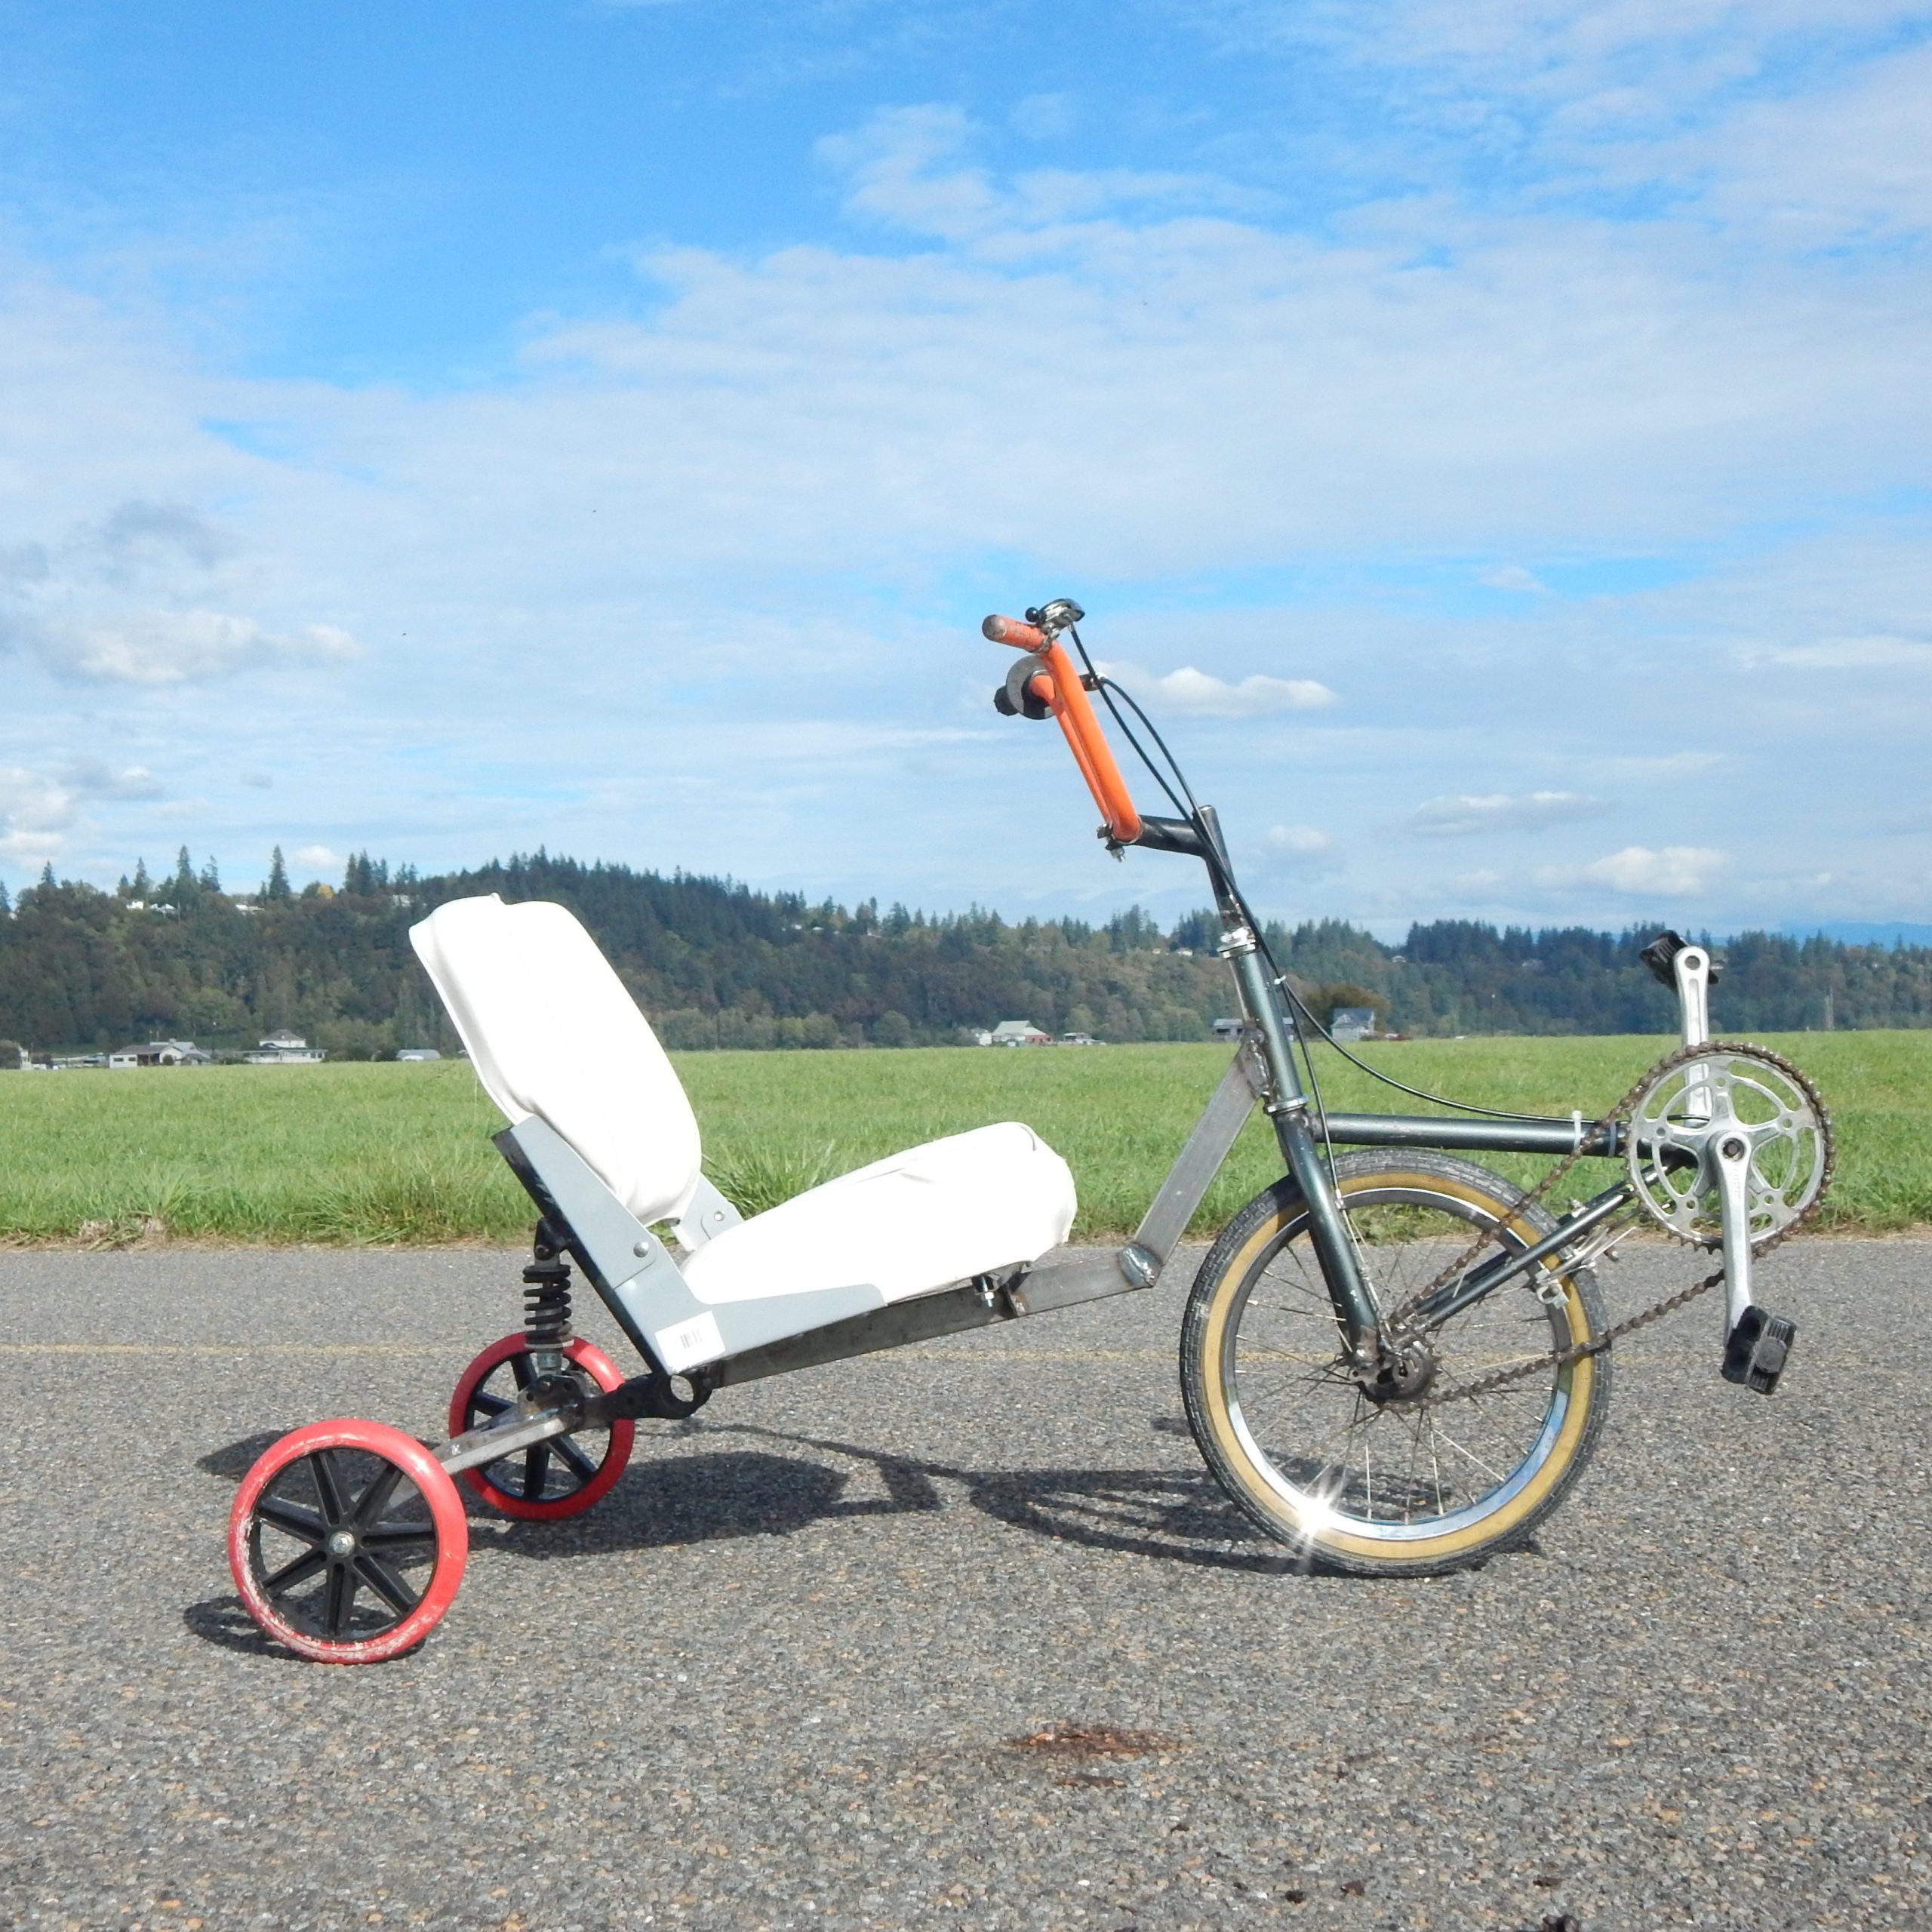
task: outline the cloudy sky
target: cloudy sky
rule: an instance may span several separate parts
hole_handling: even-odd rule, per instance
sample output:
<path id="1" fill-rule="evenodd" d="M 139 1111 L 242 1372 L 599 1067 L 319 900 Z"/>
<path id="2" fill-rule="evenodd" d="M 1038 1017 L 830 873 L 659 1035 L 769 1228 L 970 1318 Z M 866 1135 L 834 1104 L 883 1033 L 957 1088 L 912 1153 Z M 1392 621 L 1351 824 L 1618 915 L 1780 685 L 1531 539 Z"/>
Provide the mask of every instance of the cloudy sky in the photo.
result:
<path id="1" fill-rule="evenodd" d="M 1089 609 L 1088 645 L 1149 705 L 1226 822 L 1255 899 L 1280 915 L 1710 924 L 1932 916 L 1932 7 L 1876 0 L 1337 0 L 923 4 L 921 0 L 346 0 L 293 8 L 244 0 L 0 0 L 0 878 L 17 888 L 43 865 L 104 883 L 185 843 L 246 885 L 281 843 L 298 875 L 333 876 L 352 848 L 438 869 L 534 847 L 839 896 L 1099 915 L 1135 899 L 1172 915 L 1202 897 L 1185 862 L 1143 854 L 1109 864 L 1056 734 L 991 712 L 1005 654 L 977 640 L 979 617 L 1066 593 Z"/>

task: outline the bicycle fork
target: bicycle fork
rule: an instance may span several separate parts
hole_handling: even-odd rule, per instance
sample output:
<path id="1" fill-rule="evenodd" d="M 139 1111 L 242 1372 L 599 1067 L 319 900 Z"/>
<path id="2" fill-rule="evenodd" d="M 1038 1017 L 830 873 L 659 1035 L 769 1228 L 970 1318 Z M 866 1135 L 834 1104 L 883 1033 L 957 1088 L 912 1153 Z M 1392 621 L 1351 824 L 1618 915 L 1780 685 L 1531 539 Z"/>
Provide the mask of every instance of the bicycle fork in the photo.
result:
<path id="1" fill-rule="evenodd" d="M 1287 1168 L 1309 1211 L 1309 1234 L 1346 1342 L 1352 1367 L 1360 1371 L 1373 1371 L 1382 1361 L 1380 1313 L 1361 1269 L 1358 1253 L 1343 1215 L 1327 1160 L 1310 1121 L 1309 1102 L 1292 1057 L 1295 1024 L 1279 984 L 1270 979 L 1260 956 L 1258 941 L 1246 921 L 1224 905 L 1224 937 L 1220 951 L 1232 967 L 1247 1018 L 1258 1035 L 1268 1076 L 1263 1100 Z"/>

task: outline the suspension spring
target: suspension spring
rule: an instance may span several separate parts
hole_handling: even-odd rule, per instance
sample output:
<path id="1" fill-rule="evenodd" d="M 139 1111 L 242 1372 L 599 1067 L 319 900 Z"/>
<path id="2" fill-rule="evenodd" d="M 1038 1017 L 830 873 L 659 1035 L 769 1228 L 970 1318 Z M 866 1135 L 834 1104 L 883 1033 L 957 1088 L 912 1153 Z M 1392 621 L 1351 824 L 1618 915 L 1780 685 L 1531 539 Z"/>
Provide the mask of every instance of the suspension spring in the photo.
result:
<path id="1" fill-rule="evenodd" d="M 571 1268 L 540 1229 L 532 1263 L 524 1269 L 524 1329 L 526 1342 L 532 1352 L 554 1355 L 572 1340 Z"/>

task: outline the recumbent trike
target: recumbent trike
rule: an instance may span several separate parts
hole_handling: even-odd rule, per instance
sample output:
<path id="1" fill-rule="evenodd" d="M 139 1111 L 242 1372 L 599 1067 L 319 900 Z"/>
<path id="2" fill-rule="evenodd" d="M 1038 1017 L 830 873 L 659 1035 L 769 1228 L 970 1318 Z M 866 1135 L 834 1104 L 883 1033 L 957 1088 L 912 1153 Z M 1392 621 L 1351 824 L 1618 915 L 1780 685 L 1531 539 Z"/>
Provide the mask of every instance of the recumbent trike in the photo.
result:
<path id="1" fill-rule="evenodd" d="M 1257 1100 L 1273 1127 L 1284 1171 L 1224 1227 L 1195 1275 L 1182 1324 L 1181 1374 L 1188 1421 L 1209 1468 L 1251 1522 L 1320 1567 L 1364 1575 L 1441 1572 L 1519 1543 L 1575 1482 L 1604 1426 L 1614 1340 L 1721 1282 L 1726 1286 L 1723 1376 L 1768 1395 L 1782 1374 L 1795 1330 L 1752 1300 L 1752 1260 L 1815 1211 L 1832 1164 L 1829 1125 L 1817 1093 L 1796 1068 L 1764 1050 L 1709 1041 L 1708 952 L 1665 934 L 1644 957 L 1680 998 L 1683 1041 L 1604 1117 L 1556 1119 L 1463 1108 L 1451 1115 L 1343 1114 L 1321 1108 L 1308 1049 L 1322 1034 L 1276 964 L 1237 882 L 1213 808 L 1199 804 L 1144 712 L 1094 669 L 1078 636 L 1079 609 L 1064 599 L 983 629 L 1021 652 L 995 700 L 1004 714 L 1057 721 L 1102 814 L 1104 841 L 1192 857 L 1207 869 L 1243 1014 L 1235 1054 L 1130 1242 L 1115 1251 L 1067 1248 L 1076 1196 L 1066 1164 L 1024 1125 L 989 1124 L 871 1164 L 747 1220 L 704 1177 L 694 1113 L 651 1029 L 586 932 L 564 907 L 481 897 L 445 903 L 411 937 L 486 1090 L 509 1121 L 496 1143 L 537 1207 L 523 1327 L 483 1352 L 459 1380 L 440 1447 L 364 1420 L 314 1423 L 272 1445 L 242 1482 L 230 1518 L 229 1560 L 244 1605 L 266 1632 L 305 1657 L 349 1663 L 389 1659 L 417 1644 L 449 1609 L 468 1553 L 465 1507 L 455 1479 L 513 1518 L 561 1519 L 596 1504 L 622 1474 L 638 1418 L 685 1418 L 724 1388 L 759 1378 L 1155 1287 Z M 1608 1324 L 1590 1263 L 1645 1219 L 1688 1244 L 1721 1251 L 1721 1266 L 1619 1325 Z M 645 1364 L 629 1379 L 570 1324 L 572 1264 L 588 1278 Z M 1143 815 L 1123 783 L 1089 697 L 1097 694 L 1174 804 L 1174 816 Z M 1466 1158 L 1472 1151 L 1549 1155 L 1557 1166 L 1527 1192 Z M 1615 1164 L 1607 1186 L 1556 1216 L 1541 1198 L 1583 1160 Z"/>

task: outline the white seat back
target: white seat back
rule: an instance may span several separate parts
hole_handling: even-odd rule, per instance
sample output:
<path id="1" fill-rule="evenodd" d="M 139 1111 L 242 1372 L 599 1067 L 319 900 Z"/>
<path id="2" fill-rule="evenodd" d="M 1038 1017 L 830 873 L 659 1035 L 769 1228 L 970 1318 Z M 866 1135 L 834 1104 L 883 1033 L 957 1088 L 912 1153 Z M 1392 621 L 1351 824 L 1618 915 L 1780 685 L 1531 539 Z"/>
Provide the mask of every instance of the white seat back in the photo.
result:
<path id="1" fill-rule="evenodd" d="M 701 1151 L 697 1124 L 682 1087 L 649 1024 L 588 933 L 565 906 L 543 902 L 507 905 L 494 894 L 448 903 L 411 929 L 411 939 L 466 1048 L 484 1088 L 512 1124 L 537 1114 L 567 1141 L 642 1223 L 681 1216 L 699 1180 Z"/>

